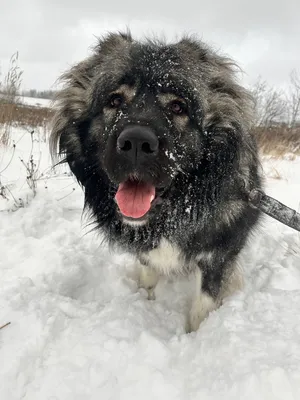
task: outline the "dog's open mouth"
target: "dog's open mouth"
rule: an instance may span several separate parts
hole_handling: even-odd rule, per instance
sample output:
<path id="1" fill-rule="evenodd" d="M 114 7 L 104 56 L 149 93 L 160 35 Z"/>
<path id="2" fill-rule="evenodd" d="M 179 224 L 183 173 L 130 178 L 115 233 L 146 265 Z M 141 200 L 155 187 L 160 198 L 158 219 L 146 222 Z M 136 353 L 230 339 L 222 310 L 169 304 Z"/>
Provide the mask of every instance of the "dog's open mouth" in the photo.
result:
<path id="1" fill-rule="evenodd" d="M 153 184 L 131 178 L 119 184 L 119 186 L 115 198 L 120 211 L 123 216 L 136 220 L 145 217 L 152 207 L 161 201 L 161 197 L 159 195 L 161 192 L 161 190 L 157 190 Z"/>

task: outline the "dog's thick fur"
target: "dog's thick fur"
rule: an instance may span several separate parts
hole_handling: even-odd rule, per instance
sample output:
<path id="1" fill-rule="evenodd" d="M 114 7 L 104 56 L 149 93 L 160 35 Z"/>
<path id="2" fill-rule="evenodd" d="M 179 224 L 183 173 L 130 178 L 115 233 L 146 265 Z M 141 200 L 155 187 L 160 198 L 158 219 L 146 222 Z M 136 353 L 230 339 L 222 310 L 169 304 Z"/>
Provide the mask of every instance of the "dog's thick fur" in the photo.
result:
<path id="1" fill-rule="evenodd" d="M 111 245 L 116 245 L 135 255 L 141 267 L 140 284 L 148 290 L 150 299 L 154 297 L 153 291 L 160 273 L 195 273 L 196 293 L 190 313 L 190 329 L 195 330 L 210 311 L 218 306 L 224 296 L 239 286 L 240 280 L 236 273 L 237 257 L 258 220 L 259 212 L 247 204 L 247 191 L 261 186 L 256 146 L 250 133 L 251 119 L 251 97 L 235 80 L 235 66 L 232 61 L 217 54 L 201 42 L 185 37 L 179 43 L 168 45 L 155 41 L 137 42 L 128 34 L 111 34 L 99 42 L 92 56 L 75 66 L 62 77 L 66 86 L 59 92 L 51 140 L 51 151 L 62 153 L 85 192 L 85 206 L 90 209 L 97 224 Z M 114 198 L 119 184 L 132 176 L 155 185 L 159 194 L 159 201 L 142 220 L 127 219 L 118 208 Z M 134 168 L 132 163 L 118 153 L 117 138 L 129 126 L 149 128 L 158 138 L 159 154 Z"/>

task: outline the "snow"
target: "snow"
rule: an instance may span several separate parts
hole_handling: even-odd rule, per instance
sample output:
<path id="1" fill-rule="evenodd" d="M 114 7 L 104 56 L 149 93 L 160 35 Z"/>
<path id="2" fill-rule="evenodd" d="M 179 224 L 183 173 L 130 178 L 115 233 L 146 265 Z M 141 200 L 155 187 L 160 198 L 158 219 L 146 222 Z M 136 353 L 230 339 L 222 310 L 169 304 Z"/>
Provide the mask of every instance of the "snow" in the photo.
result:
<path id="1" fill-rule="evenodd" d="M 33 97 L 20 96 L 19 100 L 22 104 L 39 107 L 50 107 L 52 100 L 40 98 L 31 98 Z"/>
<path id="2" fill-rule="evenodd" d="M 16 148 L 11 164 L 0 175 L 1 183 L 7 185 L 16 199 L 22 198 L 26 206 L 17 210 L 13 200 L 0 198 L 0 327 L 7 323 L 12 323 L 0 330 L 0 399 L 7 400 L 92 400 L 143 399 L 186 400 L 225 399 L 262 400 L 275 399 L 300 399 L 300 238 L 298 233 L 266 216 L 240 258 L 245 277 L 245 289 L 227 299 L 219 309 L 211 313 L 196 332 L 186 335 L 184 327 L 192 285 L 191 278 L 162 279 L 156 289 L 156 301 L 148 301 L 146 291 L 138 289 L 136 281 L 137 273 L 128 254 L 111 253 L 101 241 L 101 234 L 89 232 L 91 228 L 82 216 L 83 194 L 72 176 L 63 168 L 51 170 L 47 144 L 35 136 L 33 156 L 39 163 L 38 195 L 34 198 L 26 184 L 26 172 L 18 157 L 28 160 L 31 146 L 30 135 L 17 129 L 14 133 Z M 268 194 L 293 208 L 298 209 L 300 200 L 300 159 L 273 160 L 269 159 L 264 161 Z M 0 172 L 4 169 L 11 157 L 11 150 L 0 149 Z"/>

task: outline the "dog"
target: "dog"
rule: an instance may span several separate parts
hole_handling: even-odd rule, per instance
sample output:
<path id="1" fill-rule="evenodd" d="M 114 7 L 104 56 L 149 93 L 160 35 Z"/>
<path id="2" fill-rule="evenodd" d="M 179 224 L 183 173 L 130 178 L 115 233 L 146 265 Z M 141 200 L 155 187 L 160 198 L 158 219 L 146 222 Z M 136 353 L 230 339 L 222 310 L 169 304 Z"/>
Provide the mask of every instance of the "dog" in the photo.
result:
<path id="1" fill-rule="evenodd" d="M 220 305 L 224 297 L 241 287 L 242 278 L 238 266 L 238 256 L 259 220 L 259 211 L 247 204 L 247 193 L 254 188 L 261 188 L 262 184 L 257 147 L 251 134 L 252 118 L 252 103 L 250 94 L 236 80 L 237 67 L 231 60 L 216 53 L 212 48 L 193 38 L 185 37 L 173 44 L 148 39 L 142 42 L 134 40 L 130 33 L 111 33 L 98 41 L 91 56 L 74 66 L 62 76 L 64 87 L 58 92 L 50 144 L 52 154 L 60 153 L 83 188 L 85 195 L 85 208 L 89 209 L 98 229 L 102 231 L 108 243 L 134 255 L 140 268 L 140 286 L 147 290 L 149 299 L 155 299 L 154 290 L 160 275 L 177 274 L 193 274 L 195 283 L 195 293 L 190 310 L 188 331 L 195 331 L 210 312 Z"/>

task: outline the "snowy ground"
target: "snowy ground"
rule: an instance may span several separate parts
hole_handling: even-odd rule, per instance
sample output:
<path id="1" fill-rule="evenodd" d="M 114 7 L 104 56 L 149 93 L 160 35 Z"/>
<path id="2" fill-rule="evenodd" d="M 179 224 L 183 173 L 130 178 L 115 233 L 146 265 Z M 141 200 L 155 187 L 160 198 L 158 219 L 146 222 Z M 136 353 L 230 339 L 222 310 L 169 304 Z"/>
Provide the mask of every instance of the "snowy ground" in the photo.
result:
<path id="1" fill-rule="evenodd" d="M 112 254 L 101 243 L 101 238 L 85 229 L 81 214 L 83 199 L 81 190 L 70 176 L 63 170 L 54 172 L 49 169 L 50 161 L 46 144 L 34 141 L 33 159 L 40 160 L 39 170 L 38 193 L 34 200 L 26 183 L 26 173 L 20 157 L 27 161 L 31 147 L 30 134 L 15 130 L 14 139 L 17 144 L 13 159 L 5 170 L 12 154 L 10 150 L 0 152 L 0 180 L 9 187 L 8 200 L 0 200 L 0 325 L 12 323 L 0 330 L 0 400 L 110 400 L 155 399 L 170 400 L 241 399 L 245 400 L 300 399 L 300 237 L 296 232 L 266 217 L 242 257 L 242 265 L 245 272 L 246 289 L 227 300 L 221 308 L 211 314 L 196 333 L 185 334 L 184 328 L 191 284 L 187 278 L 176 281 L 165 279 L 160 282 L 156 293 L 157 301 L 147 301 L 145 291 L 137 289 L 135 270 L 131 266 L 131 259 L 123 254 Z M 300 199 L 300 159 L 292 161 L 264 161 L 269 194 L 298 210 Z M 21 201 L 29 204 L 16 210 L 14 204 Z"/>
<path id="2" fill-rule="evenodd" d="M 35 98 L 23 96 L 20 96 L 19 101 L 23 104 L 29 105 L 37 107 L 49 107 L 51 103 L 51 100 L 47 99 L 39 98 Z"/>

